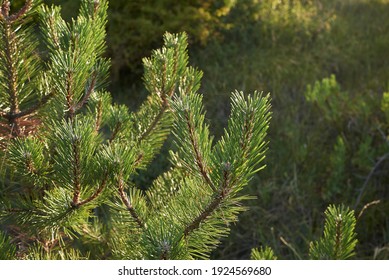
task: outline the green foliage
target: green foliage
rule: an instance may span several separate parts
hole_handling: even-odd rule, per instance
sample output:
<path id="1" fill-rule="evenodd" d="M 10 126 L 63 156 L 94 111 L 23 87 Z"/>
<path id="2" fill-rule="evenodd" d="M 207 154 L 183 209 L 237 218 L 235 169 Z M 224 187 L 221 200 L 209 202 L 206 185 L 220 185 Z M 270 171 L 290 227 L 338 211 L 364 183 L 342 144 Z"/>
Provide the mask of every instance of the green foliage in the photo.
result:
<path id="1" fill-rule="evenodd" d="M 338 136 L 331 155 L 329 159 L 329 169 L 332 171 L 328 179 L 328 187 L 326 190 L 327 193 L 323 194 L 324 198 L 332 197 L 340 193 L 342 189 L 342 185 L 344 181 L 344 177 L 345 173 L 347 157 L 346 145 L 342 137 Z"/>
<path id="2" fill-rule="evenodd" d="M 315 104 L 322 113 L 324 118 L 329 121 L 337 121 L 340 117 L 342 112 L 342 108 L 347 104 L 347 94 L 340 92 L 340 87 L 336 80 L 335 75 L 331 75 L 331 78 L 325 78 L 319 82 L 315 82 L 314 86 L 308 85 L 305 94 L 306 100 Z"/>
<path id="3" fill-rule="evenodd" d="M 120 0 L 111 2 L 110 7 L 108 31 L 109 35 L 108 39 L 108 43 L 110 47 L 109 53 L 113 61 L 113 71 L 115 79 L 119 78 L 119 73 L 124 70 L 129 69 L 133 72 L 139 72 L 140 61 L 142 57 L 149 55 L 150 50 L 159 44 L 161 37 L 165 31 L 174 32 L 179 32 L 186 31 L 190 36 L 191 40 L 203 44 L 207 42 L 209 38 L 216 35 L 220 29 L 227 28 L 223 22 L 223 18 L 235 4 L 236 0 L 213 0 L 199 1 L 199 0 L 179 2 L 170 0 L 157 1 L 142 1 L 142 3 L 131 1 Z"/>
<path id="4" fill-rule="evenodd" d="M 357 243 L 356 235 L 355 231 L 356 219 L 354 215 L 354 211 L 342 205 L 338 207 L 332 206 L 328 207 L 325 213 L 326 219 L 324 229 L 324 236 L 318 241 L 311 243 L 310 248 L 310 257 L 313 259 L 329 259 L 338 260 L 351 258 L 355 254 L 354 250 Z"/>
<path id="5" fill-rule="evenodd" d="M 250 259 L 253 260 L 277 260 L 277 258 L 274 254 L 273 250 L 269 247 L 265 246 L 267 247 L 256 248 L 252 249 Z"/>
<path id="6" fill-rule="evenodd" d="M 1 94 L 0 101 L 0 132 L 2 136 L 0 140 L 2 142 L 6 140 L 6 135 L 25 135 L 35 128 L 36 122 L 33 117 L 34 109 L 41 103 L 46 103 L 46 96 L 42 96 L 42 92 L 34 90 L 42 78 L 40 72 L 42 65 L 41 61 L 35 51 L 38 44 L 38 41 L 34 35 L 34 30 L 32 25 L 28 24 L 28 20 L 32 15 L 34 1 L 29 0 L 17 13 L 10 14 L 10 6 L 8 1 L 1 1 L 0 28 L 1 35 L 0 46 L 0 91 L 8 94 Z"/>
<path id="7" fill-rule="evenodd" d="M 17 250 L 16 245 L 11 242 L 11 238 L 4 233 L 5 232 L 0 232 L 0 260 L 8 260 L 15 259 L 16 257 L 16 252 Z"/>
<path id="8" fill-rule="evenodd" d="M 105 26 L 107 15 L 107 1 L 83 0 L 78 17 L 67 24 L 62 18 L 58 7 L 41 6 L 37 8 L 42 23 L 43 41 L 48 55 L 39 70 L 33 67 L 31 75 L 41 75 L 31 92 L 43 92 L 47 100 L 24 110 L 33 112 L 39 127 L 27 135 L 20 133 L 11 134 L 2 152 L 5 159 L 4 185 L 1 190 L 1 213 L 2 229 L 26 247 L 16 249 L 20 259 L 206 259 L 228 233 L 231 224 L 237 221 L 238 214 L 246 209 L 242 203 L 249 196 L 240 194 L 255 173 L 264 167 L 262 163 L 266 149 L 265 139 L 270 119 L 270 98 L 257 92 L 247 96 L 237 90 L 231 97 L 231 115 L 224 136 L 214 145 L 206 122 L 201 96 L 198 92 L 202 73 L 188 65 L 187 34 L 165 34 L 163 47 L 152 52 L 150 57 L 143 60 L 145 69 L 144 78 L 145 88 L 151 93 L 137 111 L 131 112 L 123 105 L 113 104 L 109 94 L 103 91 L 110 61 L 102 57 L 105 48 Z M 173 130 L 175 152 L 171 152 L 171 168 L 157 179 L 147 191 L 134 183 L 139 170 L 147 168 Z M 18 92 L 5 86 L 1 97 L 16 105 L 10 116 L 18 114 Z M 12 65 L 25 50 L 19 49 L 13 54 L 6 48 L 3 55 Z M 1 77 L 8 77 L 16 71 L 13 67 L 2 69 Z M 4 25 L 9 29 L 10 17 L 3 17 Z M 9 239 L 2 238 L 1 246 L 8 247 Z M 8 30 L 3 30 L 6 45 L 13 38 L 5 36 Z M 2 108 L 4 117 L 8 114 L 8 108 Z M 7 256 L 14 252 L 7 247 Z M 9 79 L 17 85 L 18 80 Z"/>
<path id="9" fill-rule="evenodd" d="M 382 97 L 381 104 L 381 109 L 385 114 L 387 122 L 389 122 L 389 92 L 384 92 Z"/>

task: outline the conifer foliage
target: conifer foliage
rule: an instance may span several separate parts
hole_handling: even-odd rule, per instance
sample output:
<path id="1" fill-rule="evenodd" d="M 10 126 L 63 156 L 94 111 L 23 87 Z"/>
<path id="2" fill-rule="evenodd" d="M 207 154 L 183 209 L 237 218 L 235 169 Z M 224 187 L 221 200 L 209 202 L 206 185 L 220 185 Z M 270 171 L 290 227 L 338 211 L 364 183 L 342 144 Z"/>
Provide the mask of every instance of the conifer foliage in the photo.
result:
<path id="1" fill-rule="evenodd" d="M 356 219 L 354 215 L 354 211 L 343 205 L 338 206 L 330 205 L 325 212 L 326 220 L 325 218 L 324 235 L 320 240 L 310 243 L 310 258 L 315 259 L 324 259 L 339 260 L 351 258 L 355 253 L 355 247 L 357 243 L 356 235 L 355 231 Z"/>
<path id="2" fill-rule="evenodd" d="M 266 145 L 265 138 L 270 118 L 269 97 L 256 92 L 246 97 L 241 91 L 231 95 L 231 115 L 223 137 L 215 143 L 209 131 L 199 90 L 202 73 L 198 70 L 188 66 L 187 39 L 185 34 L 165 34 L 163 47 L 144 60 L 144 84 L 150 95 L 137 112 L 130 112 L 126 106 L 114 104 L 109 93 L 104 90 L 109 70 L 109 60 L 103 57 L 105 49 L 105 29 L 108 2 L 104 0 L 83 0 L 78 17 L 67 24 L 60 16 L 60 8 L 41 5 L 39 1 L 27 0 L 22 10 L 10 13 L 10 0 L 1 2 L 0 95 L 2 181 L 0 192 L 0 257 L 11 259 L 199 259 L 208 258 L 223 236 L 227 236 L 229 225 L 237 220 L 237 215 L 246 208 L 241 203 L 249 197 L 239 193 L 254 174 L 262 168 Z M 170 153 L 172 168 L 157 178 L 149 189 L 144 190 L 133 182 L 139 170 L 146 169 L 172 131 L 176 149 Z M 35 26 L 29 25 L 29 18 L 35 15 L 40 18 L 41 37 L 35 36 Z M 38 48 L 42 36 L 44 49 Z"/>

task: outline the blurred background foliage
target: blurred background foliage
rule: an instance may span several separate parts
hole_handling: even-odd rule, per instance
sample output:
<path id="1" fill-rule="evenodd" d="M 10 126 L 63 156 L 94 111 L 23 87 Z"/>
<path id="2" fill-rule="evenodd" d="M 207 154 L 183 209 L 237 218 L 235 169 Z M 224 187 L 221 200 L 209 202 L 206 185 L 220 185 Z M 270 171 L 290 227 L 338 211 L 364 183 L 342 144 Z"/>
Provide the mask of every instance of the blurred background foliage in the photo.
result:
<path id="1" fill-rule="evenodd" d="M 342 203 L 355 210 L 357 221 L 356 229 L 358 241 L 355 259 L 389 259 L 389 187 L 389 0 L 187 0 L 183 1 L 161 0 L 110 0 L 107 55 L 112 59 L 112 76 L 111 91 L 117 101 L 135 109 L 146 96 L 140 77 L 142 73 L 141 58 L 149 55 L 151 50 L 161 46 L 163 32 L 187 31 L 190 38 L 190 63 L 205 72 L 201 89 L 213 133 L 218 137 L 229 113 L 228 101 L 230 93 L 235 89 L 251 92 L 255 90 L 271 92 L 273 116 L 270 129 L 267 169 L 252 180 L 247 192 L 259 198 L 250 202 L 250 211 L 243 213 L 229 236 L 213 257 L 223 259 L 249 258 L 252 247 L 270 246 L 279 259 L 308 258 L 309 242 L 320 237 L 324 224 L 324 211 L 330 203 Z M 161 156 L 156 158 L 151 168 L 138 183 L 146 187 L 168 164 L 166 157 L 170 145 L 168 141 Z M 79 2 L 72 0 L 44 0 L 48 4 L 62 5 L 63 16 L 68 20 L 77 13 Z M 14 7 L 24 1 L 13 0 Z"/>

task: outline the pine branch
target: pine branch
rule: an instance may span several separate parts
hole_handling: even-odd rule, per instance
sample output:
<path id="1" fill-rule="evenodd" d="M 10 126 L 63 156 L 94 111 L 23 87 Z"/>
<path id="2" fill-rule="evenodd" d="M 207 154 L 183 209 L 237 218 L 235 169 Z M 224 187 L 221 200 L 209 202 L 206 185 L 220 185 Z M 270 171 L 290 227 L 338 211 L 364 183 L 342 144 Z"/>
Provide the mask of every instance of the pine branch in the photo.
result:
<path id="1" fill-rule="evenodd" d="M 230 162 L 232 170 L 232 184 L 237 186 L 237 190 L 246 184 L 253 174 L 262 168 L 258 166 L 264 158 L 264 154 L 266 150 L 266 142 L 264 141 L 269 124 L 270 116 L 271 118 L 269 96 L 262 97 L 262 93 L 254 92 L 254 95 L 249 95 L 245 98 L 244 93 L 235 91 L 231 96 L 232 103 L 231 114 L 228 123 L 228 127 L 221 139 L 214 147 L 215 160 L 218 162 Z"/>
<path id="2" fill-rule="evenodd" d="M 92 201 L 98 197 L 101 194 L 105 187 L 106 187 L 109 175 L 108 172 L 105 172 L 105 173 L 98 189 L 89 197 L 82 201 L 78 202 L 78 204 L 74 206 L 77 207 L 79 207 Z"/>
<path id="3" fill-rule="evenodd" d="M 204 221 L 219 207 L 222 202 L 227 196 L 229 194 L 230 188 L 230 169 L 228 164 L 227 164 L 223 173 L 223 182 L 219 192 L 215 195 L 213 199 L 197 217 L 188 225 L 186 227 L 183 232 L 184 232 L 184 236 L 187 237 L 190 233 L 199 228 L 200 224 Z"/>
<path id="4" fill-rule="evenodd" d="M 56 98 L 54 104 L 58 112 L 66 119 L 72 119 L 87 102 L 94 91 L 99 89 L 103 84 L 108 74 L 109 66 L 108 59 L 102 58 L 102 54 L 105 48 L 105 28 L 107 4 L 106 1 L 100 1 L 98 5 L 93 6 L 93 2 L 87 1 L 82 1 L 80 14 L 77 18 L 67 25 L 61 17 L 59 8 L 41 8 L 40 13 L 44 27 L 43 37 L 49 46 L 49 61 L 48 65 L 51 85 L 56 93 Z"/>
<path id="5" fill-rule="evenodd" d="M 184 205 L 175 205 L 174 201 L 170 202 L 176 211 L 170 215 L 174 215 L 179 210 L 186 212 L 193 208 L 199 213 L 195 216 L 185 215 L 176 218 L 183 224 L 182 235 L 188 242 L 188 249 L 191 255 L 202 258 L 207 257 L 209 253 L 218 243 L 220 238 L 225 235 L 228 230 L 228 224 L 236 220 L 237 215 L 244 210 L 240 202 L 249 197 L 237 194 L 246 184 L 255 171 L 259 170 L 258 165 L 264 158 L 265 137 L 270 116 L 269 111 L 269 99 L 256 92 L 252 95 L 248 95 L 246 99 L 243 93 L 236 93 L 232 95 L 232 110 L 228 128 L 220 141 L 212 148 L 212 139 L 209 135 L 208 126 L 204 124 L 205 115 L 203 111 L 201 95 L 193 91 L 191 81 L 186 81 L 187 87 L 180 87 L 180 96 L 176 96 L 171 102 L 175 120 L 173 133 L 178 151 L 172 158 L 174 166 L 187 170 L 192 178 L 182 182 L 183 186 L 175 199 L 180 203 L 185 203 L 183 198 L 194 198 L 197 192 L 211 198 L 206 202 L 201 201 L 192 204 L 186 209 Z"/>
<path id="6" fill-rule="evenodd" d="M 67 109 L 66 119 L 70 119 L 71 120 L 73 119 L 75 114 L 75 110 L 73 102 L 73 97 L 74 99 L 72 86 L 73 82 L 73 72 L 72 70 L 68 70 L 66 74 L 65 88 L 66 94 L 65 99 L 66 97 L 66 111 Z"/>
<path id="7" fill-rule="evenodd" d="M 115 126 L 109 139 L 109 142 L 115 141 L 114 140 L 120 131 L 122 126 L 122 122 L 118 121 Z"/>
<path id="8" fill-rule="evenodd" d="M 209 172 L 207 169 L 206 165 L 203 160 L 203 157 L 200 150 L 199 151 L 198 141 L 196 138 L 194 125 L 192 121 L 191 113 L 188 111 L 186 111 L 185 118 L 190 138 L 190 142 L 195 155 L 195 161 L 203 178 L 205 181 L 211 188 L 214 192 L 218 191 L 212 182 L 209 176 Z"/>
<path id="9" fill-rule="evenodd" d="M 33 1 L 34 0 L 27 0 L 23 7 L 16 13 L 9 15 L 10 7 L 10 2 L 7 0 L 5 0 L 3 3 L 2 7 L 0 9 L 0 13 L 5 20 L 11 24 L 19 20 L 26 15 L 27 11 L 28 13 L 32 7 Z"/>
<path id="10" fill-rule="evenodd" d="M 160 108 L 158 113 L 150 124 L 148 128 L 141 134 L 138 141 L 139 143 L 147 138 L 150 134 L 156 127 L 162 118 L 169 106 L 168 99 L 170 97 L 174 94 L 174 86 L 167 90 L 166 86 L 168 77 L 167 78 L 166 67 L 167 67 L 166 63 L 163 63 L 162 68 L 162 80 L 161 89 L 154 85 L 155 92 L 159 95 L 161 99 L 161 103 Z M 172 79 L 178 78 L 176 77 L 177 71 L 178 59 L 177 48 L 174 49 L 173 68 L 173 72 Z"/>
<path id="11" fill-rule="evenodd" d="M 160 122 L 166 111 L 168 106 L 167 107 L 167 102 L 163 101 L 159 111 L 158 113 L 152 121 L 145 131 L 139 138 L 138 143 L 139 143 L 144 140 L 154 131 L 158 124 Z"/>
<path id="12" fill-rule="evenodd" d="M 77 104 L 76 105 L 74 111 L 77 111 L 81 109 L 88 101 L 90 97 L 90 96 L 94 89 L 97 81 L 97 74 L 98 73 L 94 72 L 92 74 L 92 79 L 89 86 L 88 87 L 84 96 L 81 101 Z"/>
<path id="13" fill-rule="evenodd" d="M 103 116 L 103 102 L 100 98 L 98 101 L 98 103 L 96 108 L 95 127 L 95 132 L 98 132 L 100 130 Z"/>
<path id="14" fill-rule="evenodd" d="M 35 114 L 39 108 L 47 102 L 46 97 L 43 97 L 37 104 L 30 106 L 32 100 L 37 99 L 36 94 L 36 79 L 39 73 L 40 63 L 40 58 L 36 55 L 35 51 L 39 41 L 34 37 L 33 28 L 26 25 L 24 19 L 27 13 L 31 12 L 33 5 L 33 0 L 28 0 L 22 8 L 17 12 L 10 16 L 10 1 L 2 1 L 0 16 L 0 29 L 1 33 L 0 50 L 0 92 L 3 92 L 2 97 L 3 105 L 8 109 L 1 111 L 1 116 L 7 120 L 7 125 L 4 123 L 0 124 L 5 130 L 0 134 L 7 134 L 6 138 L 13 138 L 28 135 L 36 126 L 40 121 L 36 118 L 29 118 L 29 116 Z"/>
<path id="15" fill-rule="evenodd" d="M 7 20 L 8 16 L 9 18 L 10 6 L 10 2 L 9 0 L 5 0 L 2 4 L 2 6 L 0 8 L 0 19 L 3 20 Z"/>
<path id="16" fill-rule="evenodd" d="M 13 245 L 11 238 L 4 233 L 0 231 L 0 260 L 8 260 L 15 259 L 16 257 L 16 253 L 17 249 L 15 245 L 14 243 Z"/>
<path id="17" fill-rule="evenodd" d="M 145 130 L 141 134 L 139 138 L 139 142 L 147 138 L 156 127 L 161 120 L 169 105 L 168 99 L 172 97 L 179 82 L 186 70 L 188 56 L 186 48 L 187 46 L 187 37 L 185 33 L 182 33 L 178 35 L 173 35 L 166 33 L 164 37 L 164 47 L 160 50 L 153 52 L 151 58 L 142 60 L 145 67 L 144 79 L 146 87 L 152 95 L 154 94 L 158 95 L 160 104 L 159 110 L 158 112 Z"/>
<path id="18" fill-rule="evenodd" d="M 54 95 L 55 94 L 51 93 L 41 98 L 41 100 L 37 103 L 24 110 L 12 115 L 11 113 L 6 113 L 3 117 L 8 119 L 12 119 L 14 118 L 16 119 L 28 116 L 36 113 L 37 109 L 38 110 L 46 104 Z"/>
<path id="19" fill-rule="evenodd" d="M 204 124 L 205 115 L 203 111 L 202 100 L 202 96 L 194 92 L 190 92 L 186 95 L 182 93 L 187 91 L 185 88 L 180 88 L 180 96 L 175 96 L 174 100 L 172 100 L 172 106 L 174 113 L 175 122 L 173 128 L 173 134 L 175 137 L 175 144 L 178 149 L 178 158 L 173 159 L 177 161 L 174 165 L 182 165 L 195 176 L 204 181 L 213 193 L 218 192 L 215 182 L 210 176 L 212 167 L 214 169 L 214 163 L 211 158 L 212 139 L 209 135 L 209 131 L 208 126 Z"/>
<path id="20" fill-rule="evenodd" d="M 1 59 L 4 66 L 6 80 L 5 82 L 6 86 L 5 87 L 9 97 L 9 106 L 10 110 L 8 113 L 2 112 L 2 116 L 6 118 L 11 128 L 11 133 L 12 137 L 19 136 L 21 132 L 20 122 L 19 118 L 23 117 L 26 114 L 19 112 L 20 102 L 20 89 L 18 86 L 19 83 L 23 83 L 23 77 L 20 77 L 21 73 L 18 64 L 19 64 L 21 55 L 18 50 L 22 46 L 18 46 L 19 39 L 17 38 L 16 29 L 14 31 L 12 25 L 24 17 L 26 13 L 30 11 L 32 7 L 32 0 L 28 0 L 25 4 L 17 13 L 10 15 L 10 3 L 8 0 L 3 2 L 0 8 L 0 21 L 2 25 L 2 37 L 4 50 L 2 51 L 3 58 Z"/>
<path id="21" fill-rule="evenodd" d="M 126 207 L 129 212 L 131 216 L 140 228 L 144 228 L 144 224 L 132 205 L 124 191 L 124 184 L 125 184 L 122 177 L 122 173 L 120 172 L 119 171 L 118 180 L 118 189 L 120 197 L 122 201 Z"/>
<path id="22" fill-rule="evenodd" d="M 17 48 L 15 40 L 16 34 L 12 31 L 11 23 L 7 21 L 9 10 L 9 1 L 4 1 L 2 9 L 3 15 L 5 16 L 3 22 L 2 21 L 4 31 L 3 34 L 3 41 L 5 46 L 4 53 L 4 61 L 6 71 L 7 79 L 7 88 L 9 96 L 10 109 L 9 116 L 9 123 L 12 128 L 12 136 L 18 136 L 20 132 L 19 127 L 19 123 L 17 118 L 11 117 L 19 113 L 19 109 L 18 90 L 17 86 L 18 78 L 17 72 L 16 65 L 14 58 L 17 52 Z"/>
<path id="23" fill-rule="evenodd" d="M 74 190 L 73 194 L 72 207 L 76 207 L 79 203 L 81 186 L 80 177 L 80 168 L 81 170 L 80 161 L 80 149 L 79 145 L 80 143 L 80 139 L 78 139 L 78 136 L 74 136 L 74 139 L 72 139 L 72 147 L 73 155 L 72 153 L 73 161 L 73 180 Z"/>
<path id="24" fill-rule="evenodd" d="M 309 254 L 311 259 L 330 259 L 334 260 L 345 259 L 349 259 L 355 254 L 354 250 L 357 243 L 355 230 L 356 220 L 354 215 L 354 211 L 342 205 L 337 207 L 331 204 L 325 211 L 325 216 L 324 236 L 319 240 L 310 244 L 310 250 Z"/>

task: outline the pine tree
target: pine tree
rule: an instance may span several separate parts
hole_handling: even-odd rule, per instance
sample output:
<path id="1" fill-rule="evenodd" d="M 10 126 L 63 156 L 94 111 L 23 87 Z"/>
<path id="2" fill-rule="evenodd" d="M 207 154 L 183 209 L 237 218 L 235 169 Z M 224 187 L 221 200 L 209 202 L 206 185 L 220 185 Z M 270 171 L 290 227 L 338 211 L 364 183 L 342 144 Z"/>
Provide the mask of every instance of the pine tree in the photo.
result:
<path id="1" fill-rule="evenodd" d="M 188 65 L 187 38 L 185 34 L 165 34 L 163 47 L 144 60 L 144 84 L 149 93 L 148 98 L 137 112 L 130 112 L 126 106 L 113 103 L 110 94 L 105 91 L 109 68 L 109 60 L 103 56 L 105 49 L 105 29 L 108 3 L 104 0 L 82 0 L 78 17 L 67 24 L 60 16 L 60 8 L 41 5 L 38 1 L 28 0 L 20 11 L 11 14 L 9 0 L 1 0 L 0 95 L 2 182 L 0 193 L 0 249 L 2 259 L 206 259 L 228 233 L 229 227 L 245 209 L 242 203 L 250 197 L 241 193 L 254 173 L 262 169 L 266 148 L 265 138 L 270 118 L 269 97 L 257 92 L 247 96 L 237 91 L 231 95 L 231 115 L 223 136 L 215 142 L 205 121 L 205 113 L 199 91 L 202 72 Z M 146 170 L 171 132 L 174 136 L 175 150 L 170 152 L 171 168 L 159 176 L 147 190 L 135 185 L 135 178 L 140 170 Z M 28 22 L 34 16 L 39 16 L 41 35 L 36 35 L 36 27 Z"/>

